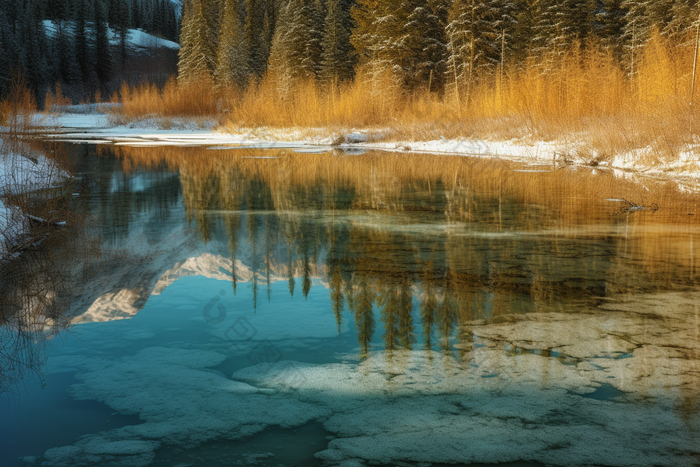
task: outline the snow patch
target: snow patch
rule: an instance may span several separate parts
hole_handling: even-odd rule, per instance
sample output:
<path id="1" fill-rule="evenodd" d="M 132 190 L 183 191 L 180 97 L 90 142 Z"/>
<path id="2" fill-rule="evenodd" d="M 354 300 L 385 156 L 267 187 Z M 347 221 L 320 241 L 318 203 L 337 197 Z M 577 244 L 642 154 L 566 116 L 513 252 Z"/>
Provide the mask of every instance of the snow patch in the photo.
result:
<path id="1" fill-rule="evenodd" d="M 52 161 L 20 144 L 11 150 L 0 140 L 0 197 L 34 191 L 59 185 L 67 180 L 68 174 L 61 170 Z M 8 205 L 0 198 L 0 257 L 5 256 L 16 246 L 24 234 L 28 233 L 30 216 L 16 207 Z"/>
<path id="2" fill-rule="evenodd" d="M 159 38 L 140 29 L 127 29 L 127 46 L 133 49 L 136 48 L 144 49 L 167 48 L 173 50 L 180 50 L 180 45 L 175 42 Z M 58 27 L 53 20 L 44 20 L 43 25 L 47 35 L 51 38 L 55 37 L 58 33 Z M 111 28 L 107 28 L 109 40 L 111 45 L 116 46 L 120 44 L 120 37 L 118 32 Z M 69 24 L 63 28 L 72 28 L 72 25 Z"/>

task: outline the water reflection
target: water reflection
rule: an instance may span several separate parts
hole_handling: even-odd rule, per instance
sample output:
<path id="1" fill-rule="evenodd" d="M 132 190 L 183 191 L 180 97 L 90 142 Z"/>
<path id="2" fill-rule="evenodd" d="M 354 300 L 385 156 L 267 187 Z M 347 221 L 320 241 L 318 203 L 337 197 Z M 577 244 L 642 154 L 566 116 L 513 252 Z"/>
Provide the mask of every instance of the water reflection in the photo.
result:
<path id="1" fill-rule="evenodd" d="M 212 464 L 231 465 L 223 446 L 275 426 L 287 430 L 316 422 L 324 424 L 315 456 L 326 465 L 504 462 L 531 460 L 551 465 L 694 465 L 699 424 L 700 300 L 697 278 L 698 196 L 678 190 L 672 182 L 645 180 L 642 185 L 609 173 L 552 169 L 549 173 L 518 172 L 520 166 L 502 161 L 369 153 L 359 156 L 275 153 L 276 159 L 253 159 L 270 153 L 247 150 L 218 151 L 192 148 L 116 148 L 89 148 L 72 146 L 80 185 L 73 203 L 100 225 L 101 256 L 87 261 L 91 285 L 71 290 L 70 317 L 84 341 L 54 355 L 53 372 L 74 372 L 77 381 L 69 391 L 75 399 L 101 401 L 120 413 L 138 414 L 142 423 L 88 434 L 69 446 L 43 445 L 34 452 L 45 465 L 104 465 L 114 461 L 142 465 L 171 464 L 209 452 L 222 453 Z M 620 210 L 623 197 L 639 206 L 658 205 L 659 210 Z M 275 450 L 248 443 L 254 456 Z"/>
<path id="2" fill-rule="evenodd" d="M 240 280 L 251 281 L 255 306 L 261 298 L 270 300 L 270 281 L 285 277 L 292 297 L 299 286 L 304 297 L 311 293 L 312 277 L 322 278 L 330 294 L 332 311 L 340 329 L 343 308 L 351 310 L 362 352 L 368 352 L 373 336 L 380 331 L 384 349 L 411 349 L 421 340 L 420 348 L 447 350 L 464 339 L 456 330 L 460 323 L 526 313 L 567 311 L 582 301 L 623 293 L 694 289 L 696 285 L 697 196 L 679 191 L 672 182 L 647 180 L 641 184 L 609 174 L 569 169 L 542 173 L 518 172 L 516 164 L 500 161 L 434 156 L 370 154 L 344 158 L 333 154 L 297 154 L 281 151 L 272 159 L 262 150 L 215 151 L 198 148 L 120 148 L 116 152 L 127 170 L 141 171 L 156 168 L 179 173 L 187 220 L 196 227 L 204 244 L 228 237 L 230 273 L 234 293 Z M 620 212 L 630 201 L 640 206 L 652 203 L 657 209 Z"/>
<path id="3" fill-rule="evenodd" d="M 100 253 L 97 232 L 83 215 L 65 208 L 51 211 L 65 222 L 66 226 L 56 227 L 44 224 L 35 225 L 32 229 L 33 242 L 17 254 L 0 260 L 0 394 L 9 394 L 19 395 L 21 386 L 28 384 L 27 378 L 36 378 L 43 384 L 42 368 L 46 361 L 45 349 L 47 341 L 52 339 L 68 328 L 71 320 L 69 309 L 74 293 L 88 282 L 90 264 Z M 65 203 L 65 196 L 51 198 L 50 203 L 54 206 Z"/>

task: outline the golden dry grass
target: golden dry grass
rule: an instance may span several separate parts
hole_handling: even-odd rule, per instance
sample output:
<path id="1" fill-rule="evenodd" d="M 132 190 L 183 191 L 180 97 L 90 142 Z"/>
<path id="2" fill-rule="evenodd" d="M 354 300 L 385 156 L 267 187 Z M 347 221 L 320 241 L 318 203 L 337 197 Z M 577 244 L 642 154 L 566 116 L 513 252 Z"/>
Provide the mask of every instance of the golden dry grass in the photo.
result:
<path id="1" fill-rule="evenodd" d="M 612 202 L 607 199 L 626 199 L 640 205 L 658 204 L 659 211 L 628 218 L 647 224 L 699 225 L 700 219 L 700 195 L 680 192 L 673 181 L 646 179 L 642 185 L 636 180 L 612 176 L 609 171 L 595 175 L 589 170 L 579 170 L 551 165 L 539 167 L 541 173 L 521 172 L 519 164 L 502 160 L 489 160 L 435 155 L 370 153 L 358 156 L 340 157 L 333 153 L 317 154 L 299 154 L 286 150 L 279 151 L 239 149 L 210 151 L 204 148 L 145 148 L 121 146 L 116 150 L 127 171 L 143 168 L 167 168 L 199 181 L 220 177 L 219 187 L 233 186 L 227 180 L 232 177 L 243 180 L 262 180 L 271 190 L 273 199 L 286 204 L 277 209 L 287 209 L 291 193 L 318 185 L 331 189 L 351 189 L 355 194 L 355 207 L 359 209 L 401 210 L 400 201 L 402 195 L 413 190 L 446 192 L 451 204 L 445 212 L 456 221 L 473 220 L 475 198 L 485 193 L 533 205 L 546 207 L 561 226 L 588 224 L 591 220 L 616 224 L 622 217 L 615 214 L 627 205 L 623 202 Z M 531 224 L 532 231 L 541 228 L 540 224 Z M 254 159 L 273 155 L 276 159 Z M 221 188 L 224 198 L 230 196 Z"/>
<path id="2" fill-rule="evenodd" d="M 509 161 L 415 154 L 368 153 L 360 156 L 343 156 L 337 153 L 301 154 L 285 151 L 239 149 L 214 151 L 203 148 L 149 148 L 121 146 L 116 150 L 125 170 L 154 169 L 180 172 L 187 216 L 208 240 L 217 218 L 209 212 L 223 210 L 233 216 L 248 209 L 278 212 L 280 233 L 287 245 L 315 241 L 299 224 L 301 218 L 293 213 L 312 209 L 325 214 L 336 212 L 343 219 L 357 215 L 357 225 L 351 228 L 349 248 L 353 251 L 355 277 L 379 284 L 406 276 L 405 263 L 396 259 L 394 249 L 381 247 L 396 242 L 401 230 L 371 228 L 375 225 L 397 226 L 408 221 L 407 231 L 420 228 L 411 223 L 422 215 L 444 220 L 447 230 L 424 242 L 444 242 L 444 255 L 435 256 L 447 270 L 422 281 L 439 288 L 450 287 L 457 292 L 489 287 L 501 294 L 503 313 L 513 309 L 513 293 L 528 290 L 541 302 L 553 301 L 552 286 L 559 286 L 558 293 L 580 294 L 581 288 L 560 289 L 561 273 L 548 256 L 535 249 L 524 249 L 533 270 L 532 284 L 515 283 L 506 266 L 518 261 L 511 256 L 525 237 L 537 244 L 539 235 L 544 233 L 568 274 L 569 259 L 573 254 L 579 267 L 590 267 L 593 275 L 608 270 L 610 292 L 627 292 L 645 284 L 660 284 L 668 289 L 697 280 L 697 243 L 694 238 L 700 225 L 700 195 L 680 191 L 674 181 L 647 179 L 641 182 L 604 172 L 595 173 L 589 169 L 540 167 L 548 172 L 537 173 L 517 171 L 526 167 Z M 589 254 L 584 248 L 590 239 L 592 244 L 603 245 L 614 259 L 606 263 L 593 248 Z M 658 205 L 658 210 L 629 210 L 623 198 L 642 206 Z M 492 264 L 487 279 L 468 265 Z M 494 241 L 503 248 L 484 248 L 483 243 Z M 583 242 L 581 249 L 571 252 L 572 242 Z M 473 306 L 460 307 L 466 314 Z M 588 278 L 585 270 L 575 272 Z M 426 211 L 414 217 L 416 209 Z"/>
<path id="3" fill-rule="evenodd" d="M 295 128 L 325 128 L 329 134 L 351 128 L 388 128 L 387 137 L 415 140 L 464 137 L 495 139 L 519 138 L 581 143 L 577 149 L 600 161 L 639 148 L 648 148 L 647 155 L 655 161 L 663 161 L 692 146 L 700 126 L 698 115 L 699 96 L 691 96 L 694 49 L 694 41 L 673 45 L 657 34 L 637 55 L 634 75 L 622 69 L 612 55 L 593 44 L 572 49 L 565 55 L 549 61 L 550 69 L 544 69 L 541 61 L 532 60 L 521 66 L 483 77 L 467 97 L 447 89 L 442 96 L 428 92 L 402 93 L 387 75 L 376 75 L 360 70 L 353 82 L 334 88 L 322 87 L 313 82 L 301 82 L 293 89 L 283 90 L 269 77 L 241 92 L 218 89 L 208 82 L 182 87 L 172 80 L 161 91 L 151 84 L 132 88 L 124 85 L 117 98 L 125 105 L 116 119 L 121 122 L 148 117 L 213 117 L 232 131 L 257 127 Z"/>
<path id="4" fill-rule="evenodd" d="M 20 74 L 13 77 L 7 98 L 0 103 L 0 126 L 6 126 L 5 131 L 12 135 L 22 132 L 30 127 L 33 119 L 33 115 L 36 110 L 36 102 L 31 91 L 29 89 L 26 82 Z"/>

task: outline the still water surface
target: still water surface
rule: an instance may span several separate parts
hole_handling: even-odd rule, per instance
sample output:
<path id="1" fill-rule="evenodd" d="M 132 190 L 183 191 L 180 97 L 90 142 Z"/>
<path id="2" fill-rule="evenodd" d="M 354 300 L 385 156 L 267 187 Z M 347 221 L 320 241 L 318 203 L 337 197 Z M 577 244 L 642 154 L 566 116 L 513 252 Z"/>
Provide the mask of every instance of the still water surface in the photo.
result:
<path id="1" fill-rule="evenodd" d="M 25 310 L 2 326 L 3 381 L 0 465 L 261 465 L 507 465 L 700 466 L 700 291 L 696 261 L 700 236 L 698 198 L 662 181 L 632 182 L 623 174 L 566 167 L 533 167 L 497 160 L 373 153 L 355 155 L 191 148 L 143 148 L 67 145 L 76 178 L 64 196 L 76 220 L 61 240 L 29 255 L 30 264 L 44 265 L 13 276 L 12 289 L 3 288 L 4 307 Z M 48 336 L 35 326 L 48 304 L 61 307 L 60 331 Z"/>

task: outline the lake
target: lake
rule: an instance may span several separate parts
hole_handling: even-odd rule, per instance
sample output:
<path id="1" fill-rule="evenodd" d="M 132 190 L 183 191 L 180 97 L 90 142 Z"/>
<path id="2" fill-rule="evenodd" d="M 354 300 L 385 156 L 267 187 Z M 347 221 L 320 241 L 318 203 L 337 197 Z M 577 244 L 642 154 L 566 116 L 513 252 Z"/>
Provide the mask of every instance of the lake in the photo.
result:
<path id="1" fill-rule="evenodd" d="M 0 464 L 62 466 L 225 466 L 503 465 L 700 466 L 700 282 L 697 263 L 700 252 L 700 196 L 691 190 L 698 183 L 642 178 L 604 168 L 527 164 L 502 159 L 373 152 L 352 155 L 338 150 L 317 154 L 274 149 L 183 147 L 140 147 L 60 143 L 50 148 L 65 155 L 75 179 L 56 193 L 68 224 L 18 261 L 4 266 L 2 280 Z"/>

